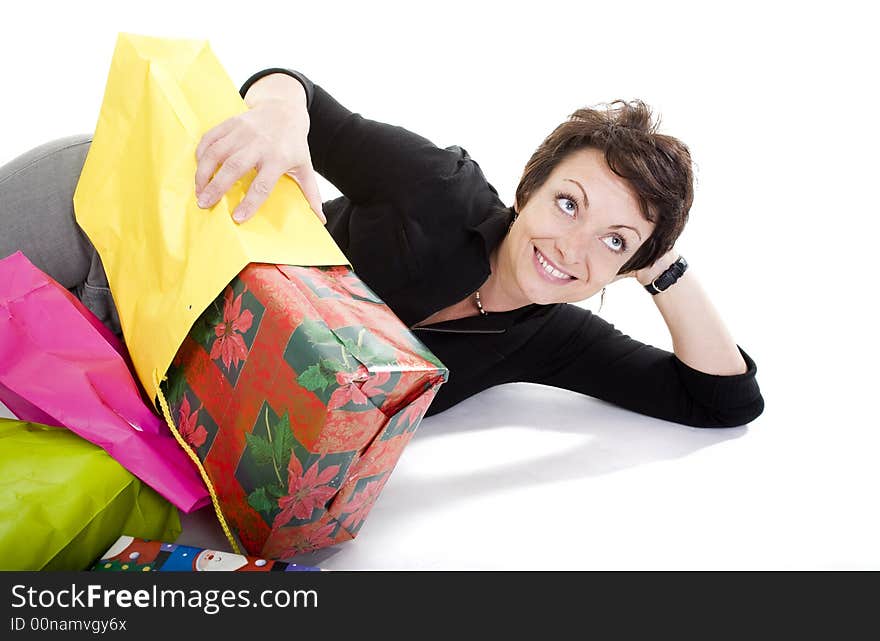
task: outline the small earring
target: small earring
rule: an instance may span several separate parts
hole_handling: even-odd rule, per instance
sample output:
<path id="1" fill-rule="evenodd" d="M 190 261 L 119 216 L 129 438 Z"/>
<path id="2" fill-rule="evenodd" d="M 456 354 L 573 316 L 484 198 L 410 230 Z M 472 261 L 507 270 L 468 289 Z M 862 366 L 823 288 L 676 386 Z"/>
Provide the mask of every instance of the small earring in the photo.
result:
<path id="1" fill-rule="evenodd" d="M 601 292 L 600 305 L 598 312 L 597 310 L 597 314 L 601 311 L 604 304 L 606 289 L 604 286 Z"/>

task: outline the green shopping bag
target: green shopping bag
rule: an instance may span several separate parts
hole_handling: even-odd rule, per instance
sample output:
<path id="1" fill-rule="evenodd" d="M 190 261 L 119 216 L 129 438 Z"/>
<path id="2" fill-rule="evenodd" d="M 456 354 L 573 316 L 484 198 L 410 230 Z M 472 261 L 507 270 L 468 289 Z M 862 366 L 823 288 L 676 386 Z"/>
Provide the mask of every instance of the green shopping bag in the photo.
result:
<path id="1" fill-rule="evenodd" d="M 63 428 L 0 418 L 0 570 L 85 570 L 123 534 L 150 539 L 173 541 L 181 531 L 178 512 L 175 507 L 127 471 L 103 450 Z"/>

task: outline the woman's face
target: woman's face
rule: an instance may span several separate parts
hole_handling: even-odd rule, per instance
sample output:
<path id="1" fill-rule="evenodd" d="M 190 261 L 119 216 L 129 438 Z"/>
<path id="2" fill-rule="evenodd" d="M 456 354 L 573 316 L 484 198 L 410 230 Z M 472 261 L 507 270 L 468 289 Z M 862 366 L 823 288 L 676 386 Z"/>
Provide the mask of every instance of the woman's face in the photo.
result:
<path id="1" fill-rule="evenodd" d="M 512 275 L 513 285 L 528 301 L 540 304 L 580 301 L 589 298 L 615 279 L 619 270 L 634 254 L 653 231 L 655 225 L 642 217 L 635 190 L 624 180 L 610 170 L 601 151 L 587 147 L 572 153 L 557 166 L 540 189 L 532 193 L 527 204 L 517 206 L 519 216 L 509 232 L 499 268 Z"/>

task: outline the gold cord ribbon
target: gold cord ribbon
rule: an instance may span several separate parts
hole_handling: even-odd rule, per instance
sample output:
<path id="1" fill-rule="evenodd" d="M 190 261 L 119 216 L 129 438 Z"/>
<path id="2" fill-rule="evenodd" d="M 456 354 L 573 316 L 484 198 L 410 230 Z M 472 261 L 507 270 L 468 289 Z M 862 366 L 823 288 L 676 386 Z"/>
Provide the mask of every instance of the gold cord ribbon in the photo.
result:
<path id="1" fill-rule="evenodd" d="M 215 489 L 201 462 L 194 452 L 181 436 L 172 418 L 169 407 L 160 387 L 160 381 L 156 370 L 154 370 L 153 375 L 159 401 L 167 424 L 178 443 L 197 467 L 208 489 L 216 515 L 223 531 L 230 543 L 234 553 L 242 554 L 223 515 Z M 163 376 L 162 381 L 167 379 Z"/>

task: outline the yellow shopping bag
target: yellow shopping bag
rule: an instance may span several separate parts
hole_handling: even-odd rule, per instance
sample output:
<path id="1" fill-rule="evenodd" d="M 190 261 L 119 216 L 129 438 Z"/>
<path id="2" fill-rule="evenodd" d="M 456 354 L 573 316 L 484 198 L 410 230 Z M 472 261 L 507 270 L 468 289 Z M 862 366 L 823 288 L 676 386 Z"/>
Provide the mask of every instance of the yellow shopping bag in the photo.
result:
<path id="1" fill-rule="evenodd" d="M 229 191 L 210 211 L 199 208 L 194 194 L 195 150 L 204 132 L 248 108 L 206 41 L 164 39 L 123 33 L 118 36 L 94 138 L 74 195 L 75 217 L 101 256 L 125 337 L 138 376 L 156 408 L 158 384 L 194 322 L 232 279 L 250 262 L 312 266 L 350 264 L 310 208 L 297 183 L 285 174 L 255 217 L 239 226 L 230 217 L 257 173 L 252 171 Z"/>

